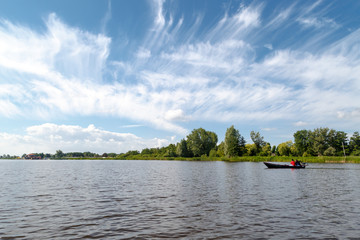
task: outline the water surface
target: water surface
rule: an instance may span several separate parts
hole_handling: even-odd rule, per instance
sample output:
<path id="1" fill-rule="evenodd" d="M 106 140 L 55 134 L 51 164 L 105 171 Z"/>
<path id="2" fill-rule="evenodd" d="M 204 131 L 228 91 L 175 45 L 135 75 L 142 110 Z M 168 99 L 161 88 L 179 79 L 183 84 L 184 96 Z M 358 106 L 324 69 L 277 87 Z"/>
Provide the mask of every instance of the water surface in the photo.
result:
<path id="1" fill-rule="evenodd" d="M 360 235 L 360 193 L 358 185 L 360 181 L 360 165 L 352 164 L 311 164 L 307 169 L 268 169 L 261 163 L 192 162 L 170 161 L 56 161 L 2 160 L 0 164 L 0 233 L 1 239 L 154 239 L 165 238 L 204 239 L 295 239 L 324 239 L 329 238 L 358 239 Z"/>

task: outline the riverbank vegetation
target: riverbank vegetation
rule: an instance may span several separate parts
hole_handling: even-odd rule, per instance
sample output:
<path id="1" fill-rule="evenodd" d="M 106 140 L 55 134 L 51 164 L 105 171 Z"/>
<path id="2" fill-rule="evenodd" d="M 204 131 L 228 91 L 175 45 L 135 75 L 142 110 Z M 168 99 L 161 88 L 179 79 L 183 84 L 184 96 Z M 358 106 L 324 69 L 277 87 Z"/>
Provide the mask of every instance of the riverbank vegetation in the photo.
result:
<path id="1" fill-rule="evenodd" d="M 251 131 L 250 136 L 252 143 L 246 143 L 245 139 L 235 127 L 231 126 L 226 130 L 224 141 L 218 144 L 218 137 L 216 133 L 201 128 L 195 129 L 185 138 L 178 143 L 159 148 L 145 148 L 140 151 L 136 150 L 132 150 L 125 153 L 106 153 L 100 154 L 89 152 L 73 152 L 65 153 L 58 149 L 55 154 L 34 153 L 32 154 L 24 154 L 21 158 L 30 159 L 108 159 L 139 160 L 189 160 L 200 161 L 204 160 L 209 161 L 280 161 L 289 162 L 293 157 L 305 162 L 345 162 L 360 163 L 360 137 L 359 132 L 355 132 L 349 137 L 345 132 L 327 128 L 319 128 L 312 130 L 301 130 L 294 133 L 294 139 L 281 143 L 276 146 L 266 142 L 259 132 Z"/>

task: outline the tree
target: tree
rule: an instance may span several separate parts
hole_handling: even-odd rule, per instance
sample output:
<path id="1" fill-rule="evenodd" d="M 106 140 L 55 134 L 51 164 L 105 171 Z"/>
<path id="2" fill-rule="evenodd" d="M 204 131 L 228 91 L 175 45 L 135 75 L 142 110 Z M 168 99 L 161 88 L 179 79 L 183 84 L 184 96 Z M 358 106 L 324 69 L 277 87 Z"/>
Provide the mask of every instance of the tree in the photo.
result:
<path id="1" fill-rule="evenodd" d="M 342 131 L 337 131 L 332 129 L 328 132 L 328 136 L 327 138 L 329 147 L 331 147 L 335 150 L 334 155 L 343 155 L 343 145 L 345 149 L 346 148 L 348 147 L 348 140 L 347 135 L 346 133 Z"/>
<path id="2" fill-rule="evenodd" d="M 211 149 L 210 153 L 209 151 L 209 156 L 210 158 L 214 158 L 217 157 L 217 150 L 215 149 Z"/>
<path id="3" fill-rule="evenodd" d="M 264 137 L 259 134 L 261 133 L 257 132 L 251 131 L 250 136 L 255 145 L 256 149 L 256 154 L 260 153 L 263 147 L 267 144 L 264 140 Z"/>
<path id="4" fill-rule="evenodd" d="M 250 136 L 252 140 L 256 146 L 256 147 L 260 148 L 264 146 L 265 146 L 266 142 L 264 141 L 264 137 L 259 134 L 261 133 L 257 132 L 251 131 Z"/>
<path id="5" fill-rule="evenodd" d="M 224 145 L 225 145 L 223 140 L 217 147 L 217 156 L 222 157 L 223 157 L 225 156 L 224 147 L 225 149 Z"/>
<path id="6" fill-rule="evenodd" d="M 291 154 L 291 148 L 293 144 L 292 141 L 289 141 L 282 143 L 278 145 L 277 150 L 278 148 L 278 152 L 280 156 L 290 156 Z"/>
<path id="7" fill-rule="evenodd" d="M 181 157 L 191 157 L 191 154 L 189 150 L 188 151 L 187 143 L 185 139 L 183 139 L 180 141 L 181 142 L 177 144 L 176 149 L 176 154 Z"/>
<path id="8" fill-rule="evenodd" d="M 266 143 L 266 145 L 262 147 L 260 154 L 262 156 L 271 156 L 272 150 L 271 152 L 271 147 L 270 143 Z"/>
<path id="9" fill-rule="evenodd" d="M 151 154 L 151 150 L 148 148 L 146 148 L 141 151 L 141 155 L 150 155 Z"/>
<path id="10" fill-rule="evenodd" d="M 256 156 L 258 150 L 255 144 L 246 144 L 245 146 L 246 152 L 248 156 Z"/>
<path id="11" fill-rule="evenodd" d="M 311 147 L 310 138 L 311 131 L 305 130 L 301 130 L 294 133 L 294 144 L 296 148 L 297 152 L 298 155 L 302 156 L 305 152 L 309 152 L 311 151 Z"/>
<path id="12" fill-rule="evenodd" d="M 64 157 L 64 153 L 60 150 L 57 150 L 55 154 L 55 158 L 60 159 Z"/>
<path id="13" fill-rule="evenodd" d="M 242 137 L 237 129 L 235 129 L 233 125 L 231 127 L 227 129 L 225 136 L 224 145 L 224 152 L 227 157 L 241 156 L 244 152 L 245 148 L 245 144 L 246 142 L 244 138 L 245 137 Z"/>
<path id="14" fill-rule="evenodd" d="M 337 131 L 333 129 L 325 128 L 317 128 L 312 131 L 308 130 L 304 130 L 298 131 L 294 134 L 294 138 L 296 150 L 298 155 L 306 156 L 311 155 L 325 155 L 325 151 L 327 151 L 326 154 L 331 154 L 335 151 L 334 155 L 342 155 L 343 151 L 343 145 L 347 150 L 348 148 L 347 134 L 341 131 Z"/>
<path id="15" fill-rule="evenodd" d="M 118 155 L 115 153 L 108 153 L 108 157 L 113 158 L 114 158 Z"/>
<path id="16" fill-rule="evenodd" d="M 170 144 L 167 148 L 166 146 L 166 154 L 165 152 L 164 157 L 176 157 L 177 153 L 176 155 L 176 146 L 174 144 Z"/>
<path id="17" fill-rule="evenodd" d="M 327 156 L 334 156 L 336 153 L 336 149 L 332 147 L 329 147 L 328 149 L 324 151 L 324 155 Z"/>
<path id="18" fill-rule="evenodd" d="M 359 132 L 354 132 L 353 136 L 350 138 L 349 147 L 352 155 L 354 155 L 359 156 L 360 154 L 360 137 Z"/>
<path id="19" fill-rule="evenodd" d="M 198 128 L 200 129 L 194 129 L 187 137 L 187 143 L 188 149 L 190 149 L 194 157 L 199 157 L 205 154 L 208 155 L 211 149 L 215 148 L 218 140 L 217 135 L 213 132 L 207 131 L 202 128 Z"/>
<path id="20" fill-rule="evenodd" d="M 316 128 L 312 133 L 312 139 L 313 149 L 315 153 L 315 154 L 319 156 L 324 155 L 324 151 L 329 147 L 328 140 L 328 136 L 329 128 Z"/>
<path id="21" fill-rule="evenodd" d="M 272 147 L 271 153 L 274 154 L 276 154 L 276 151 L 277 149 L 275 145 Z"/>

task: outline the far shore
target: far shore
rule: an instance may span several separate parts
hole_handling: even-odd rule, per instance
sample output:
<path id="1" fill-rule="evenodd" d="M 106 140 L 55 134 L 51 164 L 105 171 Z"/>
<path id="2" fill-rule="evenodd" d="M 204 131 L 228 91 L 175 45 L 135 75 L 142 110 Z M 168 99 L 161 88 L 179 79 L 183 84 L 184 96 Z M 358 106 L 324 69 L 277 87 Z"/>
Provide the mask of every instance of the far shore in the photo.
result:
<path id="1" fill-rule="evenodd" d="M 136 155 L 129 158 L 117 158 L 105 157 L 101 158 L 97 157 L 93 158 L 78 158 L 44 159 L 41 160 L 153 160 L 176 161 L 213 161 L 236 162 L 289 162 L 293 159 L 296 159 L 302 162 L 311 163 L 355 163 L 360 164 L 360 156 L 348 156 L 344 157 L 334 156 L 325 156 L 311 157 L 277 156 L 246 156 L 230 158 L 224 157 L 194 157 L 190 158 L 174 157 L 166 157 L 136 156 Z M 25 160 L 31 160 L 30 158 Z"/>

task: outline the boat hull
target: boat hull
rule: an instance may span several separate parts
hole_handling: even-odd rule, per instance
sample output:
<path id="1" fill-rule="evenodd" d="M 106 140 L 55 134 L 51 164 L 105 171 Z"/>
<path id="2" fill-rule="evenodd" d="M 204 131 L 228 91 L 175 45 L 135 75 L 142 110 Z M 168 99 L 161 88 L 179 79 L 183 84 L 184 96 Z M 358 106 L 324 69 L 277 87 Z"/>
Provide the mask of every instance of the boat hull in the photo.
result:
<path id="1" fill-rule="evenodd" d="M 294 169 L 305 168 L 305 165 L 297 166 L 287 165 L 281 164 L 277 164 L 265 162 L 263 163 L 269 168 L 290 168 Z"/>

